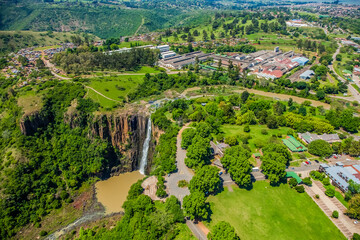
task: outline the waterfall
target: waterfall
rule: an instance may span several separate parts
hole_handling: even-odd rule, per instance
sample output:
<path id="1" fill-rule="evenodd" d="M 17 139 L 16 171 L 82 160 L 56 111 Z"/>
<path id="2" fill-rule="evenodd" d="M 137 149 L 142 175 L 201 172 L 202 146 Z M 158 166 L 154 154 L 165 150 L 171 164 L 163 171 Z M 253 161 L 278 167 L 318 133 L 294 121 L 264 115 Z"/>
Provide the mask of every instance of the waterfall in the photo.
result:
<path id="1" fill-rule="evenodd" d="M 144 141 L 142 155 L 140 163 L 139 170 L 141 174 L 145 175 L 145 168 L 147 164 L 147 160 L 148 154 L 149 145 L 151 137 L 151 118 L 149 117 L 147 125 L 146 137 Z"/>

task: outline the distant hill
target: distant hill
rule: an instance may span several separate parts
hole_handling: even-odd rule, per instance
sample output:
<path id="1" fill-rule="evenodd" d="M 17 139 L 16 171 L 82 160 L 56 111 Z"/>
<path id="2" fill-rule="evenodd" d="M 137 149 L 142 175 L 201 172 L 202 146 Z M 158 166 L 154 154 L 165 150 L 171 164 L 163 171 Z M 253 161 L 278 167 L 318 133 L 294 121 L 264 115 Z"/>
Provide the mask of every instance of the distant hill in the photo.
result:
<path id="1" fill-rule="evenodd" d="M 21 30 L 44 31 L 54 31 L 58 32 L 65 31 L 78 31 L 93 34 L 101 38 L 115 37 L 132 35 L 136 32 L 141 33 L 152 31 L 166 27 L 177 25 L 178 22 L 184 23 L 183 19 L 193 20 L 194 16 L 202 18 L 203 12 L 183 11 L 172 9 L 151 9 L 130 8 L 120 5 L 84 3 L 73 3 L 69 2 L 61 3 L 45 3 L 30 0 L 16 4 L 8 2 L 0 4 L 0 30 Z M 187 17 L 179 17 L 183 15 Z"/>
<path id="2" fill-rule="evenodd" d="M 65 32 L 43 32 L 21 31 L 0 31 L 0 55 L 15 51 L 19 49 L 28 47 L 37 46 L 45 46 L 53 45 L 61 43 L 70 42 L 71 40 L 71 36 L 76 35 L 75 33 Z M 94 36 L 89 37 L 95 39 L 99 39 Z"/>

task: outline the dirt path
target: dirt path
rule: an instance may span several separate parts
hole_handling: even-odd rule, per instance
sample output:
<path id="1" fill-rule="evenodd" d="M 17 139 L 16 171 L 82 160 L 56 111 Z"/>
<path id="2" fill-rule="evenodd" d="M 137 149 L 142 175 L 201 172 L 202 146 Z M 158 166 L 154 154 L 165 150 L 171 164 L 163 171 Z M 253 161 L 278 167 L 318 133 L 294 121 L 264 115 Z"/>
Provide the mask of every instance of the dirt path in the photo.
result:
<path id="1" fill-rule="evenodd" d="M 134 34 L 134 36 L 136 36 L 138 32 L 141 28 L 145 22 L 145 18 L 143 16 L 141 24 L 139 26 Z"/>
<path id="2" fill-rule="evenodd" d="M 237 93 L 241 93 L 245 91 L 245 90 L 249 92 L 250 93 L 254 93 L 254 94 L 268 97 L 277 98 L 284 101 L 290 100 L 288 99 L 291 98 L 296 102 L 300 104 L 306 101 L 310 101 L 313 107 L 323 106 L 325 109 L 329 110 L 331 106 L 328 104 L 318 101 L 299 97 L 290 95 L 276 93 L 268 92 L 261 91 L 259 90 L 244 88 L 244 90 L 234 90 L 231 92 Z M 192 87 L 194 88 L 189 88 L 183 91 L 182 96 L 186 96 L 186 94 L 192 91 L 200 90 L 202 88 L 198 87 Z M 218 85 L 221 86 L 223 85 Z M 202 94 L 205 95 L 207 94 Z"/>
<path id="3" fill-rule="evenodd" d="M 99 92 L 93 88 L 85 85 L 83 85 L 85 88 L 90 89 L 99 95 L 111 101 L 117 102 L 120 103 L 120 101 L 115 100 L 108 97 Z"/>

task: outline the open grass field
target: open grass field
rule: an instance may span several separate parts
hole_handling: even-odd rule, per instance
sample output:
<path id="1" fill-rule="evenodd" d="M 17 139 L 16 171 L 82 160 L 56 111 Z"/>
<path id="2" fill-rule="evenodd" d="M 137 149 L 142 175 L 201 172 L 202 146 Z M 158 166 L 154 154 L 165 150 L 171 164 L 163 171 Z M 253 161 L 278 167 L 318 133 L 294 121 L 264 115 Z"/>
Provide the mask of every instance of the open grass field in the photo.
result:
<path id="1" fill-rule="evenodd" d="M 237 125 L 232 125 L 226 124 L 221 127 L 221 129 L 224 133 L 225 138 L 228 136 L 237 136 L 245 134 L 250 134 L 251 138 L 250 140 L 249 138 L 249 145 L 253 153 L 256 149 L 255 143 L 259 142 L 259 141 L 263 143 L 264 144 L 268 143 L 271 138 L 277 141 L 281 142 L 281 140 L 283 137 L 284 139 L 287 134 L 287 132 L 291 129 L 287 127 L 282 127 L 278 129 L 270 129 L 265 125 L 250 125 L 250 130 L 252 130 L 248 133 L 246 133 L 242 130 L 244 129 L 244 125 L 239 126 Z M 260 131 L 265 130 L 269 133 L 267 135 L 263 135 Z M 278 134 L 282 134 L 282 138 L 275 137 L 272 137 L 272 135 L 276 135 L 277 136 Z M 238 138 L 239 143 L 240 142 L 240 138 Z"/>
<path id="2" fill-rule="evenodd" d="M 240 237 L 240 239 L 255 240 L 269 239 L 274 240 L 294 239 L 298 240 L 323 239 L 338 239 L 336 240 L 346 239 L 331 221 L 321 210 L 306 193 L 297 193 L 294 189 L 290 189 L 288 185 L 284 184 L 277 187 L 271 187 L 266 181 L 259 181 L 254 184 L 253 189 L 249 191 L 244 189 L 233 187 L 234 191 L 230 192 L 226 189 L 218 195 L 209 197 L 208 201 L 211 205 L 212 214 L 210 223 L 206 223 L 210 228 L 220 221 L 227 221 L 233 226 Z"/>
<path id="3" fill-rule="evenodd" d="M 134 90 L 143 80 L 144 76 L 140 75 L 118 75 L 120 76 L 105 77 L 91 78 L 88 85 L 96 90 L 102 94 L 114 100 L 120 101 L 125 98 L 126 99 L 128 93 Z M 107 99 L 103 97 L 91 90 L 88 91 L 88 97 L 92 98 L 94 101 L 99 102 L 102 108 L 111 108 L 118 103 Z"/>

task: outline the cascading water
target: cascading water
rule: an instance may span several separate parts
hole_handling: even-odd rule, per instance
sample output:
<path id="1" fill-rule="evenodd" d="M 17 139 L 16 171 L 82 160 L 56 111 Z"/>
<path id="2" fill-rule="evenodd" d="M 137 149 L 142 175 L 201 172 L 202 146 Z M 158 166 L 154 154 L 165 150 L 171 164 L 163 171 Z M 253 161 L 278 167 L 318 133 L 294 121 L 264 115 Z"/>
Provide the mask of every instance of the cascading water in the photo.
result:
<path id="1" fill-rule="evenodd" d="M 139 170 L 141 174 L 145 175 L 145 168 L 147 164 L 147 160 L 148 154 L 149 145 L 151 137 L 151 118 L 149 117 L 147 125 L 146 137 L 144 141 L 142 155 L 140 163 Z"/>

